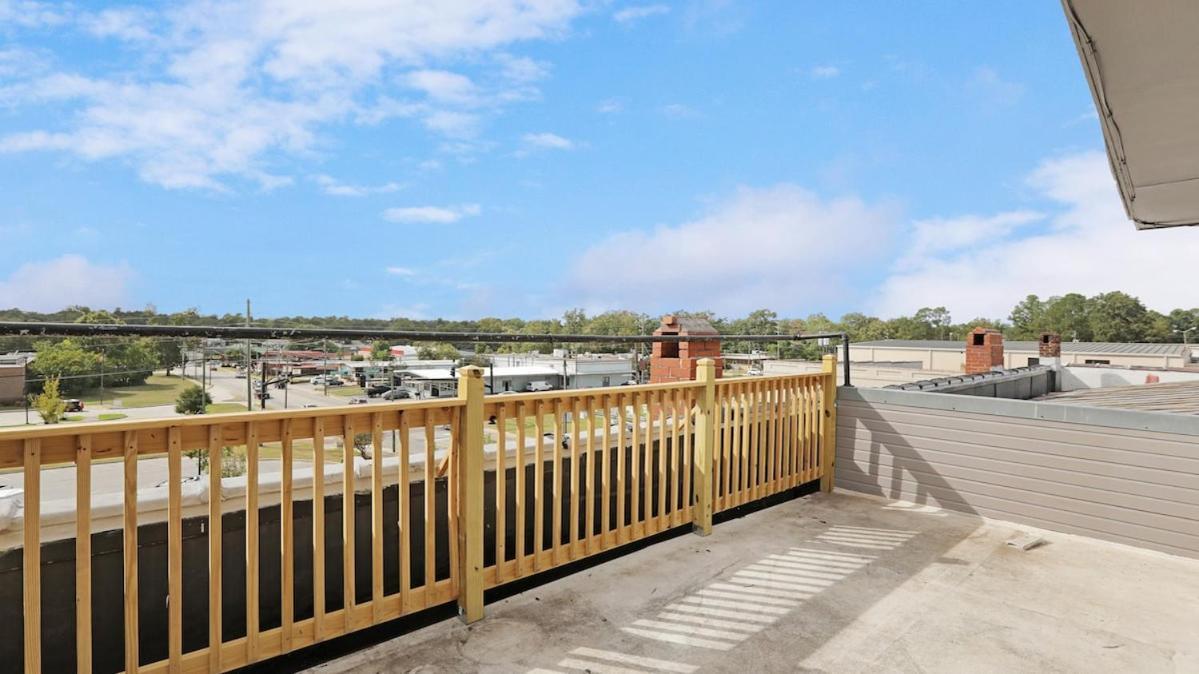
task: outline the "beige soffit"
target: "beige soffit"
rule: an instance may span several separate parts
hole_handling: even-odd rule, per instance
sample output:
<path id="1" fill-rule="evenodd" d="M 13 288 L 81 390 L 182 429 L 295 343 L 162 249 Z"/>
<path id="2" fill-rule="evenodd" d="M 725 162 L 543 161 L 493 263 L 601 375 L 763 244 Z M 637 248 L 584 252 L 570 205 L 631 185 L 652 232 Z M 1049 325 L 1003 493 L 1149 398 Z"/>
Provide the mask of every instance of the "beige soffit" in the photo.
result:
<path id="1" fill-rule="evenodd" d="M 1199 225 L 1199 0 L 1061 0 L 1089 83 L 1104 134 L 1107 153 L 1128 214 L 1140 229 Z"/>

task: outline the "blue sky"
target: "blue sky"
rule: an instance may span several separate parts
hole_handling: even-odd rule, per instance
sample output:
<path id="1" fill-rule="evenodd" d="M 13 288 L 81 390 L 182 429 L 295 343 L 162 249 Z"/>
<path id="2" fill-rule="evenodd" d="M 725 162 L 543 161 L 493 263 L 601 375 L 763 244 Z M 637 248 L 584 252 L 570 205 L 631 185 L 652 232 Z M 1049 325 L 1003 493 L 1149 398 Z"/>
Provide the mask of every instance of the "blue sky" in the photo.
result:
<path id="1" fill-rule="evenodd" d="M 958 319 L 1003 316 L 1022 295 L 1127 289 L 1161 310 L 1184 305 L 1196 238 L 1177 231 L 1136 233 L 1122 212 L 1104 157 L 1093 105 L 1057 2 L 578 2 L 567 0 L 405 2 L 197 1 L 106 6 L 0 0 L 0 305 L 46 310 L 75 303 L 236 313 L 251 296 L 260 315 L 325 314 L 388 317 L 554 316 L 569 308 L 638 310 L 711 309 L 730 316 L 766 306 L 786 315 L 864 311 L 890 316 L 928 305 L 947 305 Z M 1118 251 L 1120 265 L 1100 262 Z"/>

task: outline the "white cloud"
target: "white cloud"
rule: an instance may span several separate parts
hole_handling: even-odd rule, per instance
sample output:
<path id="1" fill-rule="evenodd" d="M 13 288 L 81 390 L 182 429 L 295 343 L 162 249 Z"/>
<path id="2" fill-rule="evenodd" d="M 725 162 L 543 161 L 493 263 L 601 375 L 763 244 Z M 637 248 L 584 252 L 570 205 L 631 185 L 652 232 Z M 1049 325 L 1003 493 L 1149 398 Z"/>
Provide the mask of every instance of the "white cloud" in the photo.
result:
<path id="1" fill-rule="evenodd" d="M 148 41 L 154 39 L 153 28 L 153 14 L 147 9 L 132 7 L 108 8 L 98 13 L 82 17 L 81 21 L 85 29 L 97 37 L 112 37 L 124 40 L 136 42 Z"/>
<path id="2" fill-rule="evenodd" d="M 531 133 L 523 136 L 524 142 L 531 147 L 547 149 L 568 150 L 575 148 L 575 143 L 569 139 L 553 133 L 545 132 L 540 133 Z"/>
<path id="3" fill-rule="evenodd" d="M 649 5 L 632 6 L 616 11 L 613 15 L 613 19 L 621 23 L 632 23 L 648 17 L 669 13 L 670 7 L 664 4 L 651 4 Z"/>
<path id="4" fill-rule="evenodd" d="M 937 218 L 918 221 L 912 224 L 911 243 L 902 264 L 918 264 L 929 256 L 942 253 L 962 251 L 984 242 L 1007 238 L 1020 228 L 1043 219 L 1043 214 L 1034 211 L 1020 210 L 987 217 L 969 215 L 950 218 Z"/>
<path id="5" fill-rule="evenodd" d="M 40 28 L 60 25 L 68 21 L 70 17 L 66 7 L 53 3 L 41 2 L 33 0 L 0 0 L 0 27 L 13 26 L 28 28 Z"/>
<path id="6" fill-rule="evenodd" d="M 334 196 L 359 197 L 375 194 L 393 193 L 403 188 L 402 184 L 393 181 L 374 186 L 345 184 L 330 176 L 321 174 L 312 179 L 319 185 L 324 193 Z"/>
<path id="7" fill-rule="evenodd" d="M 832 65 L 820 65 L 810 68 L 810 75 L 815 79 L 829 79 L 834 78 L 840 75 L 841 71 L 839 67 Z"/>
<path id="8" fill-rule="evenodd" d="M 413 269 L 401 266 L 388 266 L 386 269 L 386 273 L 393 276 L 408 277 L 414 276 L 417 273 Z"/>
<path id="9" fill-rule="evenodd" d="M 827 200 L 795 185 L 785 184 L 763 189 L 742 188 L 704 217 L 678 225 L 617 233 L 585 250 L 574 264 L 570 300 L 592 310 L 637 307 L 643 310 L 708 309 L 733 315 L 764 306 L 788 313 L 809 312 L 818 304 L 833 304 L 856 299 L 845 280 L 879 262 L 899 225 L 892 208 L 850 198 Z"/>
<path id="10" fill-rule="evenodd" d="M 1125 214 L 1104 153 L 1090 152 L 1046 160 L 1029 176 L 1027 185 L 1061 207 L 1057 213 L 1046 219 L 1041 229 L 1030 234 L 1017 225 L 993 231 L 990 237 L 980 230 L 966 235 L 970 244 L 906 254 L 904 264 L 882 283 L 873 309 L 885 316 L 909 313 L 922 306 L 946 306 L 956 318 L 1006 317 L 1014 305 L 1029 293 L 1047 297 L 1076 291 L 1088 295 L 1118 290 L 1140 297 L 1147 305 L 1160 311 L 1195 306 L 1194 263 L 1199 257 L 1199 238 L 1191 228 L 1138 232 Z M 1020 223 L 1030 216 L 1027 212 L 1016 211 L 973 221 Z"/>
<path id="11" fill-rule="evenodd" d="M 694 109 L 684 104 L 675 103 L 665 105 L 660 108 L 661 113 L 669 118 L 680 119 L 694 117 L 698 114 Z"/>
<path id="12" fill-rule="evenodd" d="M 477 204 L 464 204 L 455 206 L 431 206 L 399 207 L 387 209 L 383 214 L 384 218 L 392 222 L 407 224 L 421 223 L 430 224 L 445 224 L 457 222 L 465 217 L 478 216 L 481 212 L 481 207 Z"/>
<path id="13" fill-rule="evenodd" d="M 496 0 L 491 2 L 381 3 L 376 0 L 266 0 L 235 2 L 190 1 L 147 15 L 102 13 L 86 19 L 94 32 L 133 39 L 149 31 L 157 41 L 153 65 L 138 71 L 83 77 L 69 73 L 29 79 L 3 93 L 13 106 L 31 106 L 52 100 L 72 114 L 45 116 L 63 123 L 22 130 L 0 139 L 0 151 L 52 150 L 69 152 L 86 160 L 121 159 L 132 164 L 144 180 L 168 187 L 221 189 L 227 177 L 255 180 L 267 187 L 278 182 L 275 167 L 284 156 L 302 154 L 319 147 L 318 134 L 325 125 L 342 122 L 377 123 L 391 116 L 416 117 L 433 132 L 457 136 L 474 134 L 480 119 L 462 110 L 470 96 L 469 88 L 436 69 L 437 63 L 479 57 L 524 41 L 560 36 L 581 10 L 577 0 Z M 530 99 L 537 94 L 527 83 L 545 71 L 535 62 L 501 53 L 491 63 L 502 82 L 490 96 L 492 102 Z M 43 25 L 61 20 L 53 5 L 0 0 L 0 24 Z M 428 100 L 410 102 L 393 94 L 390 73 L 416 69 L 415 81 Z M 65 76 L 75 85 L 63 90 Z"/>
<path id="14" fill-rule="evenodd" d="M 597 112 L 604 114 L 614 114 L 622 112 L 624 110 L 624 106 L 622 102 L 616 99 L 606 99 L 597 106 Z"/>
<path id="15" fill-rule="evenodd" d="M 422 91 L 431 99 L 440 102 L 464 105 L 474 105 L 478 100 L 479 93 L 477 87 L 470 78 L 460 74 L 442 70 L 433 70 L 426 69 L 413 71 L 407 74 L 405 80 L 408 86 Z"/>
<path id="16" fill-rule="evenodd" d="M 127 287 L 133 276 L 132 270 L 125 264 L 111 265 L 94 264 L 81 255 L 67 254 L 51 260 L 27 263 L 20 266 L 6 279 L 0 280 L 0 308 L 16 308 L 33 311 L 55 311 L 70 305 L 111 308 L 128 302 Z"/>
<path id="17" fill-rule="evenodd" d="M 988 66 L 983 66 L 976 69 L 966 83 L 967 90 L 978 96 L 988 103 L 995 105 L 1008 106 L 1016 104 L 1023 96 L 1025 89 L 1023 84 L 1004 80 L 996 70 Z"/>

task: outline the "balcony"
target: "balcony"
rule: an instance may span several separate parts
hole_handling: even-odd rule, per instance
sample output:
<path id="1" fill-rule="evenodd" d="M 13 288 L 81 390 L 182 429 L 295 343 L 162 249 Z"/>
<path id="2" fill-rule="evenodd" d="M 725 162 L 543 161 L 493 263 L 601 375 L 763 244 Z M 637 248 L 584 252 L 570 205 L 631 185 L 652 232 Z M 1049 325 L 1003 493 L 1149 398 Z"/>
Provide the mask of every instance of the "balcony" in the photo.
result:
<path id="1" fill-rule="evenodd" d="M 0 467 L 23 471 L 23 508 L 0 521 L 0 585 L 5 671 L 224 671 L 251 664 L 290 670 L 360 647 L 321 671 L 372 671 L 428 665 L 448 671 L 631 671 L 958 670 L 966 662 L 1007 670 L 1188 671 L 1197 662 L 1195 605 L 1199 595 L 1199 417 L 904 391 L 835 389 L 835 358 L 816 373 L 716 380 L 710 364 L 691 382 L 484 397 L 481 370 L 463 368 L 458 398 L 374 405 L 8 430 L 0 433 Z M 184 480 L 184 460 L 204 457 L 213 464 L 203 479 Z M 120 472 L 119 492 L 93 489 L 93 477 Z M 165 484 L 145 481 L 147 461 L 166 463 Z M 221 478 L 221 465 L 245 459 L 245 475 Z"/>

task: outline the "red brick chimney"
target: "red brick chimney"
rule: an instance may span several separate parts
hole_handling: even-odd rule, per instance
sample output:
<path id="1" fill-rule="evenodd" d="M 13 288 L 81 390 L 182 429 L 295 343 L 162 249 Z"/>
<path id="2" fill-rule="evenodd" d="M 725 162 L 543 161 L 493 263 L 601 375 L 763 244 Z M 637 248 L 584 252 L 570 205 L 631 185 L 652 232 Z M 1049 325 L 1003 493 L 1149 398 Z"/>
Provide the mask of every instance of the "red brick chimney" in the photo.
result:
<path id="1" fill-rule="evenodd" d="M 1053 332 L 1044 332 L 1040 334 L 1039 345 L 1039 355 L 1041 359 L 1056 358 L 1060 358 L 1061 354 L 1061 338 L 1060 334 Z"/>
<path id="2" fill-rule="evenodd" d="M 998 331 L 980 326 L 968 333 L 965 354 L 965 373 L 970 374 L 979 374 L 989 372 L 996 368 L 1003 368 L 1004 361 L 1003 335 Z"/>
<path id="3" fill-rule="evenodd" d="M 702 358 L 713 358 L 716 362 L 715 372 L 718 378 L 722 376 L 723 362 L 721 355 L 721 341 L 715 340 L 691 341 L 684 340 L 676 342 L 654 342 L 650 364 L 650 383 L 662 383 L 695 379 L 698 360 Z M 668 315 L 663 317 L 660 327 L 653 333 L 657 335 L 704 336 L 719 334 L 708 321 L 700 318 L 684 318 Z"/>

